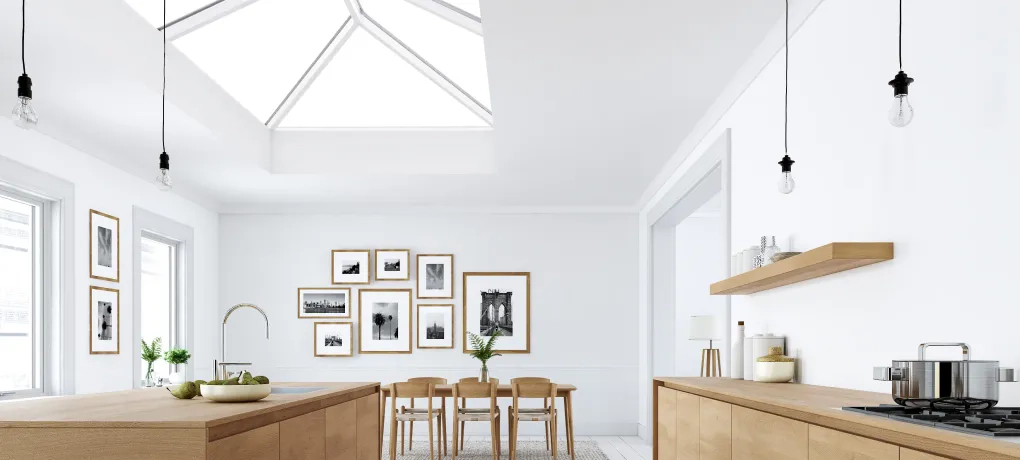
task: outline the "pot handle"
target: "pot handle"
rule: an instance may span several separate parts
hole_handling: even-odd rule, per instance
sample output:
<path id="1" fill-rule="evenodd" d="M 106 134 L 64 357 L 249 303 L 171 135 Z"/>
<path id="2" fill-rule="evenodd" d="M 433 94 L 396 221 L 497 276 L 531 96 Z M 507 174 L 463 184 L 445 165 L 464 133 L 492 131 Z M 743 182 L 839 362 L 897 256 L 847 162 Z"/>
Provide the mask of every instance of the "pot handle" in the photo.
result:
<path id="1" fill-rule="evenodd" d="M 907 374 L 906 369 L 902 368 L 880 367 L 873 367 L 873 379 L 881 381 L 907 381 Z"/>
<path id="2" fill-rule="evenodd" d="M 1014 368 L 997 368 L 996 381 L 999 382 L 1017 382 Z"/>
<path id="3" fill-rule="evenodd" d="M 919 360 L 924 361 L 925 359 L 925 352 L 928 347 L 937 346 L 944 346 L 959 347 L 961 348 L 962 356 L 961 360 L 968 361 L 970 357 L 969 352 L 969 345 L 961 342 L 929 342 L 920 344 L 918 348 L 918 354 Z"/>

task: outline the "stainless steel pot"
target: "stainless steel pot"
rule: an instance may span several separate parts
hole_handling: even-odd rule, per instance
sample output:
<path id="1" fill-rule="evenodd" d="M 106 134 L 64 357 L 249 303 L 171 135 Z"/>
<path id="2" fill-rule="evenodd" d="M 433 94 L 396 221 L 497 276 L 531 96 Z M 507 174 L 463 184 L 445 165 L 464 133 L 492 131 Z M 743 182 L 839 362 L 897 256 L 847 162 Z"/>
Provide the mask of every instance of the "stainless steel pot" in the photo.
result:
<path id="1" fill-rule="evenodd" d="M 953 343 L 934 342 L 921 344 L 918 349 L 918 360 L 904 360 L 892 361 L 891 367 L 874 367 L 874 380 L 892 381 L 892 395 L 895 402 L 903 406 L 931 408 L 961 408 L 978 409 L 991 407 L 997 404 L 999 395 L 998 382 L 1016 382 L 1015 370 L 1011 368 L 1001 368 L 998 361 L 970 360 L 969 346 L 964 343 Z M 962 355 L 961 360 L 925 360 L 925 352 L 927 348 L 934 346 L 946 346 L 961 347 Z"/>

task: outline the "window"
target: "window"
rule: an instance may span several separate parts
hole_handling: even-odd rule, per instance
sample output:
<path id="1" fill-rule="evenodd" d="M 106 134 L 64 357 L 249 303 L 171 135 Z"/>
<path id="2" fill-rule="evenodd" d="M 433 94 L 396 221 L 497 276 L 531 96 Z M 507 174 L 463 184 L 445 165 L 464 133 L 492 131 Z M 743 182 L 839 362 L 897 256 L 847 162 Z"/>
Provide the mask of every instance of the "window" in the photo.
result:
<path id="1" fill-rule="evenodd" d="M 0 395 L 29 395 L 43 392 L 43 368 L 42 266 L 43 260 L 41 246 L 43 202 L 19 194 L 11 190 L 0 188 L 0 351 Z"/>
<path id="2" fill-rule="evenodd" d="M 140 316 L 141 338 L 148 343 L 157 338 L 161 338 L 164 351 L 170 348 L 183 346 L 179 332 L 179 307 L 177 291 L 178 287 L 178 242 L 147 232 L 143 231 L 141 241 L 141 275 Z M 155 361 L 153 378 L 167 377 L 174 370 L 163 360 Z M 141 379 L 145 377 L 148 364 L 143 362 Z"/>

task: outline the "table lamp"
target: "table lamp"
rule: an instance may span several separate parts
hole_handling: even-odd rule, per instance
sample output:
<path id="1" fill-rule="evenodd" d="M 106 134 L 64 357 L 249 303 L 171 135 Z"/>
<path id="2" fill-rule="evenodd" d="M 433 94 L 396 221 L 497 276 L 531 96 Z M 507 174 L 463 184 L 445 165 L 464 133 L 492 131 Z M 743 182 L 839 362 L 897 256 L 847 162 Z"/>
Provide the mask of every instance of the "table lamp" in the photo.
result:
<path id="1" fill-rule="evenodd" d="M 701 357 L 700 375 L 703 377 L 717 377 L 721 376 L 721 362 L 719 350 L 714 348 L 712 342 L 716 340 L 721 340 L 722 336 L 717 318 L 710 315 L 700 315 L 690 317 L 689 340 L 709 340 L 709 348 L 702 350 Z"/>

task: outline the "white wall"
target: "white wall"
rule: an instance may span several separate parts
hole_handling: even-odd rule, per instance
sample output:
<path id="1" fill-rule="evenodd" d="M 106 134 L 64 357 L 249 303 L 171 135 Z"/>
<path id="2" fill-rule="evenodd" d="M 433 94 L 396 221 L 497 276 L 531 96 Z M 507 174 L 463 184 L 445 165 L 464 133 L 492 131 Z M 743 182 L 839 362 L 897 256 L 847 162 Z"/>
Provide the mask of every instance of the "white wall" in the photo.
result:
<path id="1" fill-rule="evenodd" d="M 227 359 L 254 361 L 253 368 L 277 380 L 304 381 L 378 381 L 386 383 L 416 376 L 441 376 L 452 380 L 477 374 L 479 365 L 462 352 L 461 272 L 469 271 L 527 271 L 531 273 L 531 354 L 497 356 L 489 365 L 493 376 L 504 381 L 515 376 L 547 376 L 558 382 L 576 384 L 579 389 L 575 399 L 576 430 L 578 434 L 635 434 L 637 327 L 632 301 L 637 278 L 632 268 L 636 262 L 635 216 L 631 214 L 539 214 L 419 213 L 401 214 L 338 214 L 328 215 L 242 214 L 221 216 L 220 311 L 239 302 L 252 302 L 266 310 L 272 325 L 271 339 L 265 341 L 261 316 L 250 310 L 238 310 L 228 324 Z M 455 257 L 455 300 L 444 302 L 455 304 L 455 350 L 417 350 L 408 355 L 357 355 L 352 358 L 313 358 L 313 319 L 297 319 L 297 288 L 330 286 L 330 249 L 409 248 L 411 253 L 452 253 Z M 374 282 L 369 287 L 415 287 L 413 282 Z M 445 303 L 440 299 L 414 303 Z"/>
<path id="2" fill-rule="evenodd" d="M 789 335 L 789 347 L 801 354 L 802 382 L 886 392 L 889 384 L 871 381 L 870 367 L 914 356 L 917 344 L 926 341 L 969 341 L 975 359 L 996 359 L 1008 366 L 1020 366 L 1020 351 L 1011 343 L 1020 315 L 1007 289 L 1020 274 L 1016 237 L 1020 229 L 1012 201 L 1020 191 L 1013 172 L 1020 168 L 1020 144 L 1014 132 L 1020 124 L 1020 66 L 1014 58 L 1020 46 L 1020 34 L 1013 24 L 1020 15 L 1020 3 L 1007 0 L 988 0 L 975 4 L 938 0 L 905 4 L 904 70 L 917 79 L 909 91 L 917 116 L 905 130 L 891 127 L 885 119 L 893 95 L 886 83 L 896 73 L 896 3 L 879 0 L 826 0 L 794 37 L 790 49 L 790 147 L 799 188 L 789 197 L 774 192 L 782 154 L 783 54 L 770 64 L 674 174 L 674 182 L 724 129 L 733 128 L 732 247 L 748 247 L 764 234 L 793 235 L 799 251 L 834 241 L 891 241 L 896 243 L 896 260 L 757 294 L 733 297 L 733 318 L 746 320 L 748 334 L 767 331 Z M 1002 404 L 1020 405 L 1020 385 L 1003 384 Z"/>
<path id="3" fill-rule="evenodd" d="M 133 360 L 139 359 L 131 353 L 134 338 L 131 326 L 134 316 L 131 248 L 132 206 L 140 206 L 191 227 L 195 230 L 195 354 L 196 373 L 211 373 L 212 351 L 215 345 L 215 314 L 218 297 L 217 288 L 218 220 L 216 214 L 176 195 L 159 192 L 154 183 L 147 182 L 37 132 L 17 129 L 5 118 L 0 118 L 0 155 L 70 182 L 74 184 L 74 307 L 74 354 L 75 392 L 84 393 L 129 389 L 137 378 L 132 371 Z M 89 288 L 90 284 L 120 289 L 121 313 L 120 355 L 89 355 Z M 89 279 L 89 209 L 95 209 L 119 218 L 121 240 L 120 283 L 112 283 Z M 158 152 L 152 154 L 154 165 Z M 0 170 L 0 182 L 5 173 Z"/>
<path id="4" fill-rule="evenodd" d="M 689 325 L 691 315 L 716 315 L 722 320 L 726 303 L 724 297 L 709 295 L 708 285 L 718 280 L 719 274 L 726 272 L 725 247 L 725 235 L 722 216 L 718 211 L 705 213 L 701 212 L 689 217 L 676 226 L 675 306 L 676 310 L 674 376 L 700 376 L 701 350 L 710 346 L 707 341 L 689 341 Z M 727 346 L 724 339 L 712 342 L 714 348 L 725 350 Z"/>

